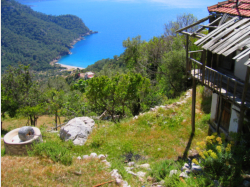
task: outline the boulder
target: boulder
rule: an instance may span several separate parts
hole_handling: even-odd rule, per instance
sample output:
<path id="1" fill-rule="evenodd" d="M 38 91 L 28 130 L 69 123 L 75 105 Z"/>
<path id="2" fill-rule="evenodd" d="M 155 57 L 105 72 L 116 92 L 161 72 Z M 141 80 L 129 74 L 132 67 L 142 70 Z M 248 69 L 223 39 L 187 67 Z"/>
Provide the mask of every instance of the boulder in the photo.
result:
<path id="1" fill-rule="evenodd" d="M 19 139 L 24 142 L 33 138 L 35 133 L 32 127 L 30 126 L 23 126 L 25 127 L 21 127 L 18 132 Z"/>
<path id="2" fill-rule="evenodd" d="M 93 128 L 95 124 L 94 120 L 88 117 L 78 117 L 69 121 L 65 126 L 61 128 L 60 133 L 60 138 L 66 141 L 71 140 L 72 140 L 75 145 L 84 145 L 85 141 L 86 143 L 87 138 L 92 131 Z"/>

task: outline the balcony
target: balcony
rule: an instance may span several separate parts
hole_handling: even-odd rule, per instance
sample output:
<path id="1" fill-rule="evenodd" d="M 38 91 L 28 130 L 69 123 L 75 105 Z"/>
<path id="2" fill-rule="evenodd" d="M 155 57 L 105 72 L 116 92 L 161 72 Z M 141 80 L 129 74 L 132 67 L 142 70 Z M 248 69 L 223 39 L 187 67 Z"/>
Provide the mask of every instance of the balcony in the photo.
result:
<path id="1" fill-rule="evenodd" d="M 242 97 L 244 88 L 244 82 L 241 81 L 232 75 L 226 75 L 209 67 L 205 66 L 200 62 L 194 59 L 191 54 L 187 66 L 187 73 L 193 77 L 204 85 L 208 87 L 215 92 L 224 98 L 230 101 L 237 106 L 241 106 Z M 244 103 L 247 108 L 250 108 L 250 89 L 248 88 L 247 93 L 246 91 L 245 103 Z"/>

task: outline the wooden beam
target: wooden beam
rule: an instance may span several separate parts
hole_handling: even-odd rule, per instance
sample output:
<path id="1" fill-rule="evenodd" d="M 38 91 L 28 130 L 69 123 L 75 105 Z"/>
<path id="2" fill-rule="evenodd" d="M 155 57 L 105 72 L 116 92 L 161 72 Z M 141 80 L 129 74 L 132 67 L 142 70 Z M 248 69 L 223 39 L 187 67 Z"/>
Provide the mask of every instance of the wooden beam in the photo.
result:
<path id="1" fill-rule="evenodd" d="M 216 132 L 219 134 L 220 125 L 222 114 L 223 107 L 222 102 L 222 98 L 220 94 L 219 100 L 220 104 L 219 103 L 219 107 L 218 107 L 220 112 L 218 117 L 217 124 Z"/>
<path id="2" fill-rule="evenodd" d="M 218 27 L 216 26 L 203 25 L 200 25 L 204 28 L 209 28 L 216 29 Z"/>
<path id="3" fill-rule="evenodd" d="M 191 78 L 193 79 L 193 83 L 191 84 L 193 84 L 192 91 L 192 114 L 191 118 L 192 128 L 192 134 L 196 133 L 195 132 L 195 112 L 196 98 L 196 80 L 194 76 Z"/>
<path id="4" fill-rule="evenodd" d="M 244 87 L 242 95 L 241 104 L 240 111 L 240 115 L 238 123 L 238 133 L 242 133 L 243 128 L 244 116 L 245 108 L 244 104 L 248 88 L 249 82 L 250 71 L 250 67 L 247 67 L 247 72 L 246 74 Z"/>
<path id="5" fill-rule="evenodd" d="M 214 16 L 215 15 L 210 15 L 206 17 L 202 19 L 201 19 L 194 23 L 190 25 L 176 31 L 176 33 L 179 32 L 183 31 L 194 26 L 199 24 L 205 21 Z"/>
<path id="6" fill-rule="evenodd" d="M 184 34 L 195 37 L 200 39 L 201 38 L 203 37 L 195 33 L 191 33 L 184 31 L 183 31 L 181 32 L 180 33 Z"/>
<path id="7" fill-rule="evenodd" d="M 203 50 L 202 55 L 202 82 L 204 85 L 205 75 L 205 67 L 206 63 L 205 65 L 206 59 L 206 50 Z"/>
<path id="8" fill-rule="evenodd" d="M 208 26 L 212 25 L 218 21 L 223 17 L 221 16 L 215 20 L 207 25 Z M 199 29 L 194 33 L 197 33 L 203 30 L 204 27 L 203 27 Z"/>
<path id="9" fill-rule="evenodd" d="M 188 74 L 189 60 L 188 55 L 190 54 L 188 53 L 189 47 L 189 35 L 186 35 L 186 74 L 188 78 Z"/>

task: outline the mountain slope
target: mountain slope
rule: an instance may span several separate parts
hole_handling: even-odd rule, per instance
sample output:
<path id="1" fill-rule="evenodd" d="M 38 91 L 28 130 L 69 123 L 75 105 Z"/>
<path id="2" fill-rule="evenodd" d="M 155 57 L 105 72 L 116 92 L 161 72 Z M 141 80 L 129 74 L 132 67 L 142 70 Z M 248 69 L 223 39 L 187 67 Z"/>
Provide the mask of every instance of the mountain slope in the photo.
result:
<path id="1" fill-rule="evenodd" d="M 82 36 L 90 31 L 85 25 L 81 19 L 75 16 L 71 15 L 52 16 L 37 12 L 26 6 L 11 0 L 1 0 L 1 9 L 2 13 L 1 16 L 2 24 L 1 22 L 2 32 L 1 43 L 2 51 L 1 49 L 2 57 L 2 71 L 4 71 L 8 65 L 15 65 L 19 62 L 26 64 L 31 64 L 32 69 L 37 70 L 42 70 L 52 68 L 48 63 L 60 55 L 64 55 L 68 53 L 71 46 L 72 41 Z"/>

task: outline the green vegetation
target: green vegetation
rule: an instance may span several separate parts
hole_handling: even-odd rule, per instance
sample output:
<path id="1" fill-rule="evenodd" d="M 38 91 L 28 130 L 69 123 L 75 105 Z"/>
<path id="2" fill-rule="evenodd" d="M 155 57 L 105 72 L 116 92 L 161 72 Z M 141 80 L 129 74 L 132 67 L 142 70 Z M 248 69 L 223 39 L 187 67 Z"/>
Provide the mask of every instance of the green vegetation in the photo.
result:
<path id="1" fill-rule="evenodd" d="M 1 60 L 2 74 L 10 64 L 12 66 L 17 66 L 18 62 L 20 62 L 25 65 L 30 64 L 30 67 L 35 70 L 44 70 L 54 68 L 48 63 L 60 56 L 68 54 L 72 41 L 76 39 L 90 31 L 85 25 L 80 18 L 72 15 L 65 15 L 57 16 L 47 15 L 34 11 L 27 6 L 19 4 L 13 0 L 1 0 Z"/>

